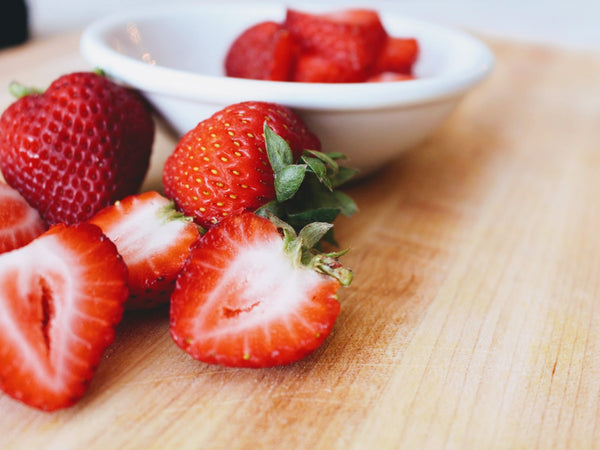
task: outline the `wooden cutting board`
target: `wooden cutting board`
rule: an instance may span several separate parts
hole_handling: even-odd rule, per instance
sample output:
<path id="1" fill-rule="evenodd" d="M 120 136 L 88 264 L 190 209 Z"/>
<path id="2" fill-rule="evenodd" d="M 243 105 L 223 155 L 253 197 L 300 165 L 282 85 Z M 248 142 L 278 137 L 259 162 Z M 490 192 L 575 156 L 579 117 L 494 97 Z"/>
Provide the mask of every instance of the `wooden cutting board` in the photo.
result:
<path id="1" fill-rule="evenodd" d="M 0 395 L 0 448 L 291 448 L 476 448 L 593 448 L 600 440 L 600 134 L 600 56 L 504 41 L 489 41 L 498 60 L 492 77 L 476 89 L 432 138 L 349 191 L 359 204 L 361 212 L 336 224 L 341 244 L 352 248 L 344 261 L 356 271 L 355 283 L 341 293 L 342 310 L 332 335 L 317 352 L 295 365 L 265 370 L 235 370 L 197 363 L 177 348 L 169 338 L 167 309 L 126 315 L 84 399 L 73 408 L 50 414 L 31 409 Z M 77 52 L 77 35 L 69 35 L 0 53 L 0 86 L 15 78 L 42 86 L 61 73 L 88 68 Z M 162 161 L 175 141 L 161 132 L 147 188 L 156 187 Z M 11 100 L 2 92 L 0 105 L 3 109 Z"/>

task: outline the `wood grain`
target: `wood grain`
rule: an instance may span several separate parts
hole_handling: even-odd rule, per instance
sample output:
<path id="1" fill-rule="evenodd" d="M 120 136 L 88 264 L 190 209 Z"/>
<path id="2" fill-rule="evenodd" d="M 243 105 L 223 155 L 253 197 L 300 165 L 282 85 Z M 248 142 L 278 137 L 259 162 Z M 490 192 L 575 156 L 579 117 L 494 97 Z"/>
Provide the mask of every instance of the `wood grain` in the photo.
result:
<path id="1" fill-rule="evenodd" d="M 168 312 L 165 308 L 126 316 L 84 399 L 71 409 L 51 414 L 36 411 L 0 395 L 0 448 L 450 448 L 497 449 L 596 448 L 600 439 L 600 239 L 600 58 L 596 55 L 503 41 L 489 41 L 498 59 L 494 74 L 467 98 L 432 138 L 385 169 L 350 189 L 361 209 L 357 216 L 337 222 L 338 240 L 352 249 L 344 261 L 356 271 L 355 283 L 341 293 L 342 311 L 331 336 L 320 350 L 297 364 L 269 370 L 234 370 L 197 363 L 178 349 L 168 336 Z M 64 72 L 87 67 L 78 54 L 76 34 L 0 52 L 0 85 L 17 76 L 23 81 L 40 84 Z M 173 145 L 173 138 L 161 132 L 147 188 L 159 186 L 160 163 Z M 0 106 L 5 107 L 11 100 L 0 92 Z"/>

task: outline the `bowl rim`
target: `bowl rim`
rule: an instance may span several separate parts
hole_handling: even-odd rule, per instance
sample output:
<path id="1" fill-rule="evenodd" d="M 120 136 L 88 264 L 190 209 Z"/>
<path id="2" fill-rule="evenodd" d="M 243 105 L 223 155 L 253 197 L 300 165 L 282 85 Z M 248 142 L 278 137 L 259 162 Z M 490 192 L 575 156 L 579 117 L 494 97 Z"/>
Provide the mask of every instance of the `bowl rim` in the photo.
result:
<path id="1" fill-rule="evenodd" d="M 194 73 L 156 64 L 152 65 L 119 52 L 108 43 L 110 32 L 139 20 L 181 14 L 188 14 L 192 11 L 221 10 L 245 8 L 263 8 L 268 11 L 295 6 L 269 3 L 250 4 L 234 1 L 221 4 L 188 4 L 154 5 L 141 10 L 127 9 L 94 21 L 83 30 L 80 39 L 80 52 L 87 61 L 130 87 L 156 95 L 164 95 L 190 101 L 201 101 L 206 103 L 227 104 L 256 99 L 281 103 L 291 107 L 316 110 L 352 110 L 379 109 L 428 103 L 459 96 L 486 78 L 493 68 L 494 56 L 488 46 L 478 39 L 461 30 L 410 17 L 400 13 L 373 6 L 382 17 L 387 16 L 398 18 L 427 32 L 440 34 L 463 43 L 473 49 L 475 63 L 442 77 L 431 77 L 405 81 L 370 83 L 307 83 L 255 80 Z M 301 8 L 308 11 L 330 10 L 341 9 L 333 5 L 323 6 L 306 3 Z M 328 96 L 320 95 L 325 88 Z"/>

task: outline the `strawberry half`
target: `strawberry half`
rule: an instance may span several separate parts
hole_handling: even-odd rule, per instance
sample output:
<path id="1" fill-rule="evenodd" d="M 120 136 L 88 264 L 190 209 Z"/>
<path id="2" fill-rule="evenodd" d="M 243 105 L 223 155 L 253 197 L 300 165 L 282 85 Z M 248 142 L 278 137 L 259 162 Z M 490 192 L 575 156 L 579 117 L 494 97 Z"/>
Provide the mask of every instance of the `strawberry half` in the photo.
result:
<path id="1" fill-rule="evenodd" d="M 0 255 L 0 331 L 0 387 L 7 394 L 33 407 L 45 410 L 54 410 L 72 405 L 84 394 L 105 349 L 113 340 L 115 326 L 122 317 L 123 303 L 127 297 L 127 270 L 113 243 L 105 237 L 97 226 L 84 223 L 71 226 L 58 224 L 22 248 Z"/>
<path id="2" fill-rule="evenodd" d="M 23 246 L 27 244 L 45 231 L 46 227 L 38 212 L 28 204 L 24 198 L 15 190 L 9 186 L 0 182 L 0 254 Z"/>
<path id="3" fill-rule="evenodd" d="M 293 230 L 284 224 L 275 225 L 269 220 L 249 212 L 229 217 L 210 229 L 194 247 L 188 261 L 177 282 L 171 301 L 170 320 L 170 333 L 176 344 L 196 359 L 204 362 L 239 367 L 266 367 L 291 363 L 304 357 L 319 347 L 330 333 L 340 309 L 336 293 L 341 281 L 347 285 L 351 280 L 351 272 L 344 268 L 330 255 L 314 254 L 310 249 L 329 228 L 330 224 L 312 224 L 296 236 Z M 278 225 L 284 230 L 285 238 L 280 235 Z"/>
<path id="4" fill-rule="evenodd" d="M 226 56 L 225 63 L 225 72 L 227 76 L 243 78 L 278 81 L 286 81 L 290 80 L 294 63 L 299 50 L 290 33 L 281 24 L 271 21 L 267 21 L 256 24 L 244 31 L 232 44 Z"/>
<path id="5" fill-rule="evenodd" d="M 138 192 L 148 168 L 154 135 L 154 124 L 148 107 L 138 94 L 95 73 L 82 72 L 65 75 L 55 80 L 43 94 L 24 89 L 14 94 L 22 96 L 7 108 L 0 118 L 0 168 L 8 184 L 19 191 L 32 207 L 36 208 L 47 223 L 74 223 L 86 220 L 100 209 L 123 197 Z"/>
<path id="6" fill-rule="evenodd" d="M 127 309 L 150 308 L 168 302 L 176 278 L 189 254 L 191 244 L 199 237 L 200 233 L 193 220 L 176 211 L 173 202 L 153 190 L 141 194 L 130 196 L 102 210 L 89 221 L 100 227 L 103 231 L 115 244 L 128 268 L 129 276 L 128 281 L 130 296 L 126 303 Z"/>

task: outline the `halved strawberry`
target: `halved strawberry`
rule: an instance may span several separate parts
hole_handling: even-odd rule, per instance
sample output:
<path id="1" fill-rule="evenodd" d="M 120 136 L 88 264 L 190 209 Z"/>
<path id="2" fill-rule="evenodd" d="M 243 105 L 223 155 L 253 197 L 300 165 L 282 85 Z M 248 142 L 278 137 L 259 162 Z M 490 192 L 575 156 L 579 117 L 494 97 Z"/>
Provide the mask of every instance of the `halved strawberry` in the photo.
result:
<path id="1" fill-rule="evenodd" d="M 0 182 L 0 254 L 23 246 L 27 244 L 45 231 L 46 227 L 39 214 L 16 190 L 4 183 Z"/>
<path id="2" fill-rule="evenodd" d="M 265 21 L 257 24 L 245 30 L 232 44 L 226 56 L 225 63 L 225 71 L 227 76 L 234 77 L 278 81 L 286 81 L 290 80 L 294 63 L 299 49 L 291 34 L 281 24 L 271 21 Z"/>
<path id="3" fill-rule="evenodd" d="M 176 278 L 189 254 L 191 244 L 199 237 L 200 233 L 192 218 L 188 218 L 176 210 L 173 202 L 154 191 L 130 196 L 102 210 L 89 221 L 99 226 L 110 239 L 114 242 L 128 267 L 130 296 L 126 303 L 127 309 L 147 308 L 154 307 L 167 302 L 173 289 Z"/>
<path id="4" fill-rule="evenodd" d="M 264 367 L 286 364 L 299 360 L 319 347 L 330 333 L 340 309 L 336 293 L 341 282 L 347 285 L 351 280 L 351 272 L 343 268 L 333 255 L 315 254 L 310 249 L 332 225 L 323 223 L 313 223 L 302 230 L 298 235 L 284 223 L 275 224 L 268 219 L 247 212 L 228 217 L 212 228 L 195 245 L 184 269 L 178 279 L 171 301 L 170 319 L 170 331 L 175 343 L 197 360 L 229 366 L 250 367 Z M 278 227 L 282 228 L 285 238 L 281 237 Z"/>
<path id="5" fill-rule="evenodd" d="M 127 270 L 113 243 L 94 225 L 84 223 L 71 226 L 58 224 L 22 248 L 0 255 L 0 372 L 0 388 L 9 395 L 33 407 L 45 410 L 54 410 L 72 405 L 84 394 L 105 349 L 113 340 L 115 327 L 122 317 L 123 303 L 127 297 Z"/>
<path id="6" fill-rule="evenodd" d="M 331 60 L 345 69 L 351 81 L 363 81 L 371 71 L 387 37 L 387 34 L 376 11 L 368 9 L 349 9 L 328 13 L 316 14 L 288 8 L 284 25 L 300 45 L 302 53 L 316 55 Z"/>

